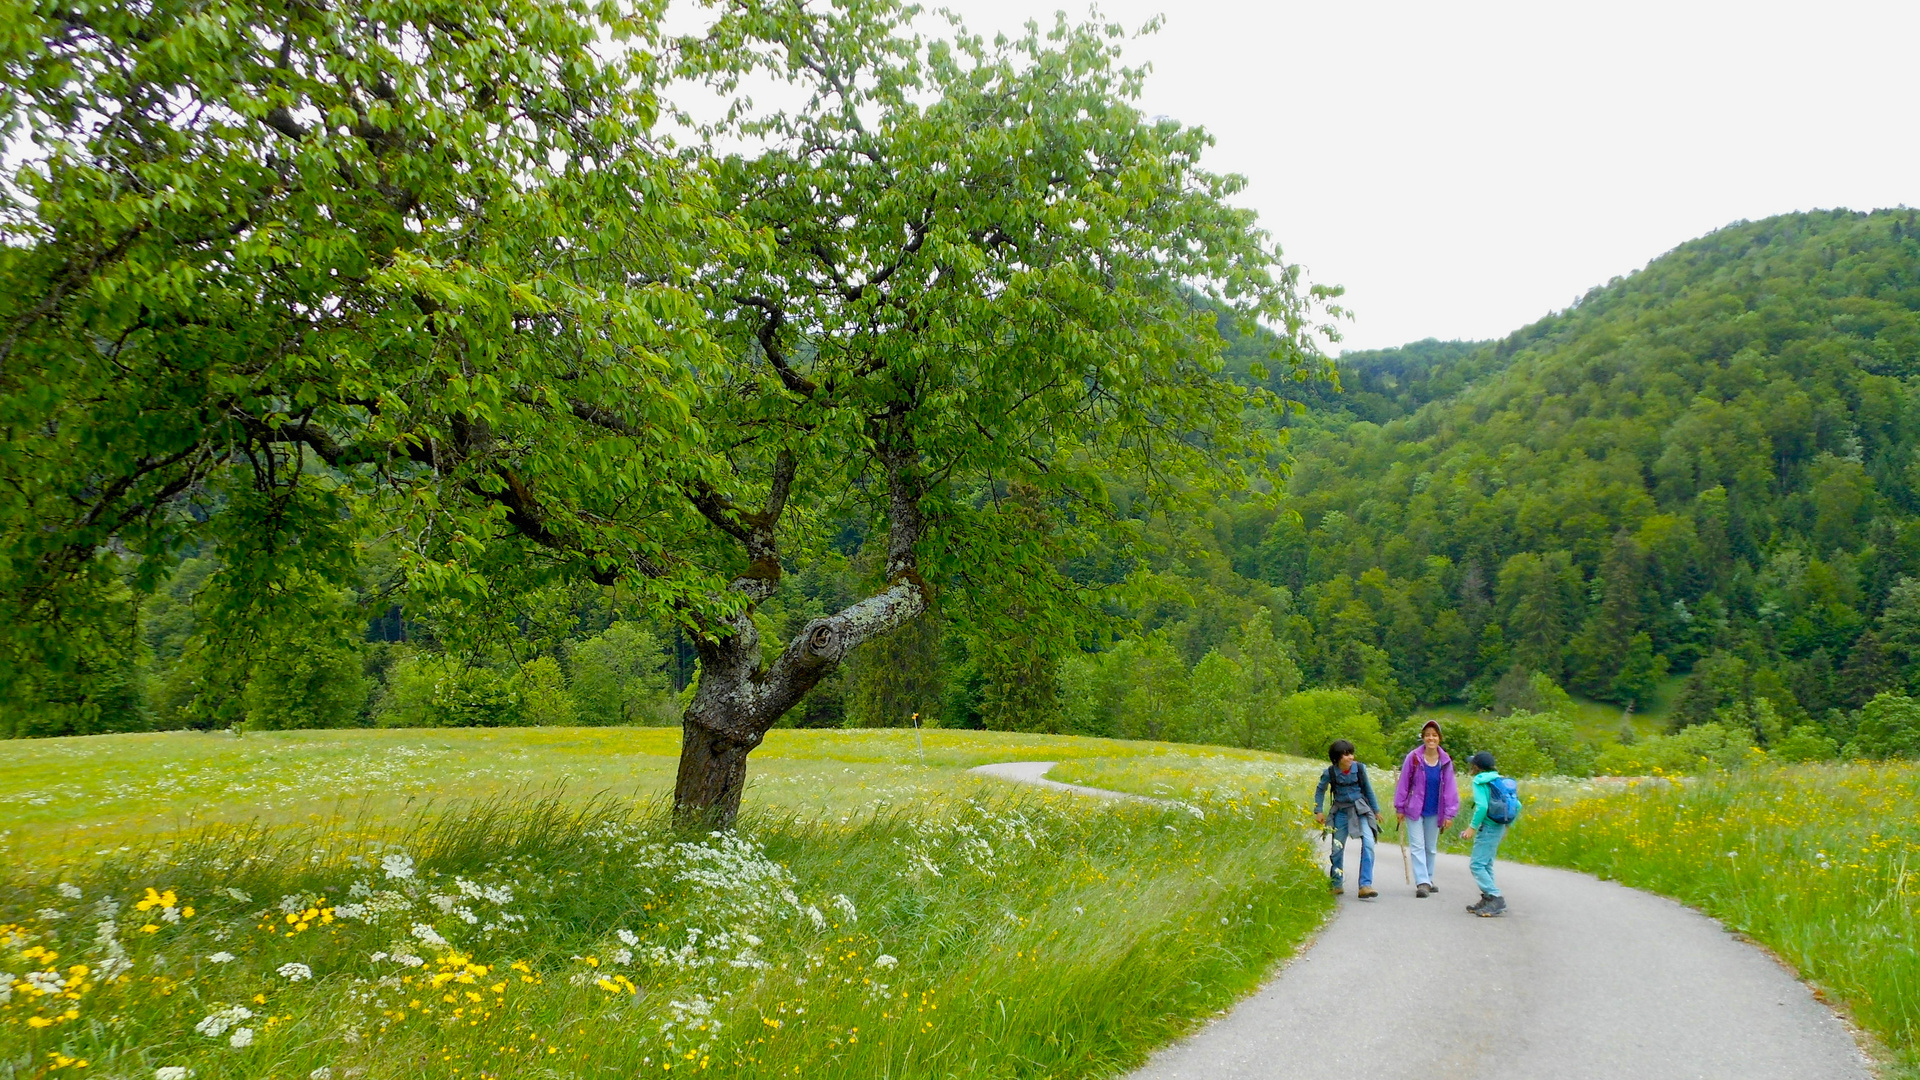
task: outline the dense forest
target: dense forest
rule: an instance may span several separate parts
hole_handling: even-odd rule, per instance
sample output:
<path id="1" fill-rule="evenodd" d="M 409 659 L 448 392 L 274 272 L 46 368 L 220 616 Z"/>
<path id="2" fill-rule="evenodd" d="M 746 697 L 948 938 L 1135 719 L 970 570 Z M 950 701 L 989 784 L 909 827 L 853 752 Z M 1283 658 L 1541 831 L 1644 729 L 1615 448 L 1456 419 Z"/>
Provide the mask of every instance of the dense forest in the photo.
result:
<path id="1" fill-rule="evenodd" d="M 1266 417 L 1291 438 L 1293 469 L 1288 499 L 1224 501 L 1205 517 L 1139 517 L 1147 559 L 1061 543 L 1062 568 L 1085 596 L 1023 621 L 1021 633 L 975 634 L 940 608 L 971 603 L 964 572 L 928 616 L 860 650 L 783 722 L 819 726 L 925 723 L 1185 739 L 1304 750 L 1363 713 L 1383 732 L 1421 708 L 1451 703 L 1539 719 L 1572 693 L 1629 709 L 1683 675 L 1667 714 L 1675 728 L 1709 726 L 1763 747 L 1794 739 L 1813 756 L 1847 745 L 1880 692 L 1920 690 L 1920 219 L 1904 211 L 1803 213 L 1726 227 L 1590 292 L 1575 305 L 1495 342 L 1430 342 L 1342 356 L 1335 380 L 1298 381 L 1258 367 L 1259 341 L 1229 351 L 1229 369 L 1305 406 Z M 528 598 L 497 634 L 453 639 L 430 619 L 406 618 L 384 592 L 393 578 L 376 545 L 338 596 L 337 617 L 234 667 L 195 610 L 194 595 L 220 555 L 189 559 L 156 594 L 128 608 L 129 644 L 116 665 L 76 676 L 104 706 L 89 713 L 51 708 L 15 717 L 15 734 L 242 723 L 263 727 L 375 724 L 672 723 L 699 671 L 685 632 L 600 588 L 558 585 Z M 848 517 L 825 558 L 786 578 L 754 620 L 773 647 L 879 578 L 863 521 Z M 1038 537 L 1069 532 L 1069 509 L 1035 496 L 1026 511 Z M 1566 734 L 1542 720 L 1532 739 L 1563 767 L 1593 750 L 1551 749 Z"/>

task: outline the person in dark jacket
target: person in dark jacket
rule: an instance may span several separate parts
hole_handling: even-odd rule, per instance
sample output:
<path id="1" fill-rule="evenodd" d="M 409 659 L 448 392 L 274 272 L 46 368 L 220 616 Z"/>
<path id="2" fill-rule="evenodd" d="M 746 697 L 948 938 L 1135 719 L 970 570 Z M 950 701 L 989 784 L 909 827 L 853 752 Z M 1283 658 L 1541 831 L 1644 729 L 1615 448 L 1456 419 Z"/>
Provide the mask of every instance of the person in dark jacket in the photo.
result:
<path id="1" fill-rule="evenodd" d="M 1438 891 L 1433 877 L 1439 836 L 1459 813 L 1460 803 L 1453 761 L 1441 745 L 1441 730 L 1437 722 L 1430 720 L 1422 728 L 1422 743 L 1409 752 L 1401 767 L 1394 797 L 1394 808 L 1401 824 L 1411 856 L 1411 871 L 1416 883 L 1416 897 L 1424 898 Z"/>
<path id="2" fill-rule="evenodd" d="M 1326 825 L 1329 811 L 1332 816 L 1333 839 L 1330 860 L 1330 886 L 1335 894 L 1343 893 L 1343 870 L 1345 847 L 1350 835 L 1357 834 L 1362 843 L 1358 897 L 1364 899 L 1378 896 L 1372 885 L 1375 856 L 1375 836 L 1379 829 L 1380 807 L 1363 764 L 1357 762 L 1354 744 L 1340 738 L 1329 746 L 1330 765 L 1323 773 L 1315 790 L 1314 805 L 1316 820 Z M 1323 802 L 1331 792 L 1331 805 L 1323 812 Z"/>

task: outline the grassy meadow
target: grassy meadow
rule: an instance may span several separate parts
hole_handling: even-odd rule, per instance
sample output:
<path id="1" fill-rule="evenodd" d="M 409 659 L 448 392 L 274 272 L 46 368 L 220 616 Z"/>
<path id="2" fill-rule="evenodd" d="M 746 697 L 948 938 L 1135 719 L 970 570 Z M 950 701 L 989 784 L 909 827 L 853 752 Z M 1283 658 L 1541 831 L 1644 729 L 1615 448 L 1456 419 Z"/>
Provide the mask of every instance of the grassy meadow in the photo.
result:
<path id="1" fill-rule="evenodd" d="M 1888 1074 L 1920 1078 L 1920 838 L 1920 765 L 1881 763 L 1758 768 L 1688 780 L 1641 779 L 1612 794 L 1540 791 L 1503 846 L 1501 857 L 1571 868 L 1679 899 L 1772 949 L 1896 1054 Z"/>
<path id="2" fill-rule="evenodd" d="M 778 731 L 756 755 L 741 827 L 730 834 L 676 835 L 661 820 L 678 733 L 659 729 L 137 735 L 13 743 L 0 782 L 10 813 L 0 914 L 0 1077 L 91 1075 L 161 1080 L 642 1075 L 1073 1077 L 1111 1075 L 1246 991 L 1320 923 L 1330 909 L 1292 784 L 1307 765 L 1268 755 L 1058 737 L 929 730 L 918 748 L 912 731 Z M 1164 772 L 1184 756 L 1195 774 L 1231 768 L 1244 782 L 1181 792 L 1186 807 L 1121 804 L 1034 792 L 964 773 L 973 763 L 1040 758 L 1116 768 L 1135 757 Z"/>

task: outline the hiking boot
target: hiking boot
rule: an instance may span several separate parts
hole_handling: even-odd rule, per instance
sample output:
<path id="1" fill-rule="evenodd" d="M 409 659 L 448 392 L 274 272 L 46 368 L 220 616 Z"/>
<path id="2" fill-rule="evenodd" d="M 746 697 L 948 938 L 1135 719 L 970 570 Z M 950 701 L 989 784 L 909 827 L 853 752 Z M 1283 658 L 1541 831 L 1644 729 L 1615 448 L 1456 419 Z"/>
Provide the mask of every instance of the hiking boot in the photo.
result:
<path id="1" fill-rule="evenodd" d="M 1335 896 L 1344 895 L 1344 889 L 1342 884 L 1333 882 L 1330 886 L 1330 892 Z"/>
<path id="2" fill-rule="evenodd" d="M 1357 897 L 1361 899 L 1368 899 L 1377 897 L 1379 895 L 1377 891 L 1370 886 L 1362 885 L 1357 892 Z"/>
<path id="3" fill-rule="evenodd" d="M 1416 888 L 1416 898 L 1426 898 L 1431 894 L 1432 890 L 1430 885 L 1426 883 L 1419 883 Z"/>
<path id="4" fill-rule="evenodd" d="M 1429 894 L 1437 894 L 1439 891 L 1437 883 L 1428 883 L 1427 887 Z"/>
<path id="5" fill-rule="evenodd" d="M 1478 915 L 1490 903 L 1493 898 L 1486 894 L 1482 893 L 1479 901 L 1471 905 L 1467 905 L 1465 909 L 1468 913 Z"/>
<path id="6" fill-rule="evenodd" d="M 1499 896 L 1488 897 L 1486 903 L 1475 913 L 1480 917 L 1494 917 L 1504 914 L 1507 908 L 1504 898 Z"/>

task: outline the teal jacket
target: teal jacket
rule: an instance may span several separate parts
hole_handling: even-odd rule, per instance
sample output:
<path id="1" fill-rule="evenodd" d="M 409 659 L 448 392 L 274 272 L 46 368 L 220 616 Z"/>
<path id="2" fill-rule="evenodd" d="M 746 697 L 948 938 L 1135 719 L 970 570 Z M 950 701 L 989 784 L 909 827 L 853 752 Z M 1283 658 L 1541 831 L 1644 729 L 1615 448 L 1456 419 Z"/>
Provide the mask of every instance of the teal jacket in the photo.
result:
<path id="1" fill-rule="evenodd" d="M 1495 770 L 1487 770 L 1475 774 L 1472 779 L 1472 790 L 1474 806 L 1470 827 L 1475 830 L 1480 830 L 1485 823 L 1490 798 L 1487 786 L 1493 781 L 1500 778 L 1500 774 Z"/>

